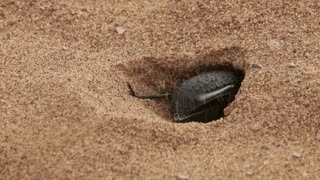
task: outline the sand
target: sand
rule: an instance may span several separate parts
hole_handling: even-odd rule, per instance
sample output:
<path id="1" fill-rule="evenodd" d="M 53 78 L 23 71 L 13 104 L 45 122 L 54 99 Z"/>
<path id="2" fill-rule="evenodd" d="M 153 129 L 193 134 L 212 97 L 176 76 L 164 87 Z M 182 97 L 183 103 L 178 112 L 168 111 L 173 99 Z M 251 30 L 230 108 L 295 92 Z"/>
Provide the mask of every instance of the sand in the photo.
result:
<path id="1" fill-rule="evenodd" d="M 314 179 L 320 177 L 320 8 L 318 0 L 292 1 L 205 1 L 201 0 L 127 1 L 94 1 L 74 0 L 66 1 L 32 0 L 0 0 L 0 178 L 9 179 L 31 178 L 36 179 L 70 179 L 77 178 L 98 179 L 244 179 L 249 178 L 260 179 Z M 245 77 L 235 101 L 225 109 L 226 117 L 209 123 L 173 123 L 169 104 L 167 100 L 140 100 L 130 96 L 126 82 L 130 81 L 138 92 L 154 93 L 172 90 L 185 79 L 199 73 L 212 70 L 220 64 L 245 71 Z"/>

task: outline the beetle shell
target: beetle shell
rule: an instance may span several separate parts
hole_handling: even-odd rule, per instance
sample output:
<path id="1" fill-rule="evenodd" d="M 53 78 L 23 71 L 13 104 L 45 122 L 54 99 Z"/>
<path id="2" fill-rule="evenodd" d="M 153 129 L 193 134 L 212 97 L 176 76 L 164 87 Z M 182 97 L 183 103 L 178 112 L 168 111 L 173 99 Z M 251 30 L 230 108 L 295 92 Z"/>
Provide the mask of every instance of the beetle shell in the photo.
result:
<path id="1" fill-rule="evenodd" d="M 180 87 L 178 87 L 172 96 L 172 103 L 174 106 L 173 112 L 175 121 L 188 121 L 198 119 L 196 120 L 207 121 L 221 117 L 223 114 L 223 110 L 230 102 L 234 100 L 236 94 L 242 80 L 244 77 L 232 71 L 213 71 L 215 72 L 206 73 L 198 75 L 194 77 L 183 82 Z M 207 104 L 203 104 L 203 103 L 196 100 L 197 96 L 217 90 L 224 87 L 230 85 L 235 85 L 235 87 L 227 91 L 227 96 L 223 96 L 224 100 L 227 103 L 222 104 L 215 100 Z M 202 112 L 198 115 L 187 118 L 186 117 L 193 113 Z"/>

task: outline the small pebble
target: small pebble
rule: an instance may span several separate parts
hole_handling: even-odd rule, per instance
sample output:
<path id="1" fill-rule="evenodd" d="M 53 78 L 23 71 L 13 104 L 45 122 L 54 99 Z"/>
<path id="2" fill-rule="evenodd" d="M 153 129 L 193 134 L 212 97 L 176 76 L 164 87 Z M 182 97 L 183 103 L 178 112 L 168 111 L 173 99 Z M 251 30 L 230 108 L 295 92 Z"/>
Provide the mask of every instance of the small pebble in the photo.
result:
<path id="1" fill-rule="evenodd" d="M 12 21 L 8 21 L 7 24 L 9 26 L 13 26 L 17 23 L 13 21 Z"/>
<path id="2" fill-rule="evenodd" d="M 268 45 L 270 49 L 279 49 L 281 45 L 279 41 L 277 39 L 273 39 L 269 41 L 268 41 L 267 45 Z"/>
<path id="3" fill-rule="evenodd" d="M 304 55 L 305 57 L 310 58 L 311 56 L 312 55 L 308 52 L 307 51 Z"/>
<path id="4" fill-rule="evenodd" d="M 177 180 L 188 180 L 190 178 L 188 176 L 182 175 L 178 175 L 177 178 Z"/>
<path id="5" fill-rule="evenodd" d="M 288 66 L 290 68 L 294 68 L 300 66 L 293 63 L 289 63 Z"/>
<path id="6" fill-rule="evenodd" d="M 270 145 L 265 144 L 261 146 L 261 148 L 267 150 L 271 149 Z"/>
<path id="7" fill-rule="evenodd" d="M 6 19 L 5 18 L 6 16 L 2 9 L 0 9 L 0 18 Z"/>
<path id="8" fill-rule="evenodd" d="M 308 175 L 308 173 L 307 172 L 303 172 L 302 176 L 303 175 L 305 177 L 309 176 Z"/>
<path id="9" fill-rule="evenodd" d="M 116 28 L 116 32 L 121 35 L 122 34 L 126 31 L 123 27 L 119 26 L 117 27 Z"/>
<path id="10" fill-rule="evenodd" d="M 261 69 L 262 67 L 260 65 L 256 64 L 252 64 L 251 66 L 252 68 L 256 68 Z"/>
<path id="11" fill-rule="evenodd" d="M 301 156 L 301 154 L 297 152 L 295 152 L 291 155 L 295 158 L 300 158 Z"/>
<path id="12" fill-rule="evenodd" d="M 249 128 L 254 131 L 258 131 L 262 128 L 261 127 L 260 123 L 257 123 L 253 125 Z"/>
<path id="13" fill-rule="evenodd" d="M 250 170 L 246 172 L 246 175 L 250 176 L 253 175 L 253 171 L 250 171 Z"/>

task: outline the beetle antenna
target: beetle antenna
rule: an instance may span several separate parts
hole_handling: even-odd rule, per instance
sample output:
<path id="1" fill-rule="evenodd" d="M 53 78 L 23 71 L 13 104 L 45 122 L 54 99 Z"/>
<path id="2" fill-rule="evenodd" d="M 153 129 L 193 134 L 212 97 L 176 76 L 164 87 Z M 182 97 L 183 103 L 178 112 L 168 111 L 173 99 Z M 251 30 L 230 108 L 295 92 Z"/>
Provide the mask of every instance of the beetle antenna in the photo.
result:
<path id="1" fill-rule="evenodd" d="M 167 93 L 160 94 L 146 95 L 140 95 L 135 92 L 132 87 L 130 83 L 128 81 L 127 84 L 130 91 L 130 94 L 134 97 L 142 99 L 156 99 L 167 98 L 171 98 L 172 94 L 167 92 Z"/>

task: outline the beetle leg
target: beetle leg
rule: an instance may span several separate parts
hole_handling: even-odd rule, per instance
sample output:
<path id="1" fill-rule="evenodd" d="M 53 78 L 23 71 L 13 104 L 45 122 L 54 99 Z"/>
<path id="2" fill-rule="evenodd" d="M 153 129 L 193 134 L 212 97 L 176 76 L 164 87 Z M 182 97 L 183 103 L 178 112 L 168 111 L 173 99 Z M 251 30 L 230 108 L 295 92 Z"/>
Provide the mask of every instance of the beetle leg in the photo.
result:
<path id="1" fill-rule="evenodd" d="M 234 96 L 236 95 L 233 94 L 228 94 L 227 99 L 227 103 L 229 103 L 233 101 L 234 100 Z"/>
<path id="2" fill-rule="evenodd" d="M 230 85 L 223 87 L 219 89 L 208 93 L 202 94 L 197 97 L 196 98 L 197 101 L 202 102 L 204 103 L 202 104 L 207 104 L 207 103 L 220 97 L 224 97 L 222 96 L 229 94 L 229 90 L 235 87 L 234 85 Z"/>
<path id="3" fill-rule="evenodd" d="M 204 112 L 208 110 L 204 110 L 202 111 L 193 113 L 186 116 L 180 117 L 178 113 L 175 113 L 174 115 L 174 119 L 177 123 L 178 122 L 184 121 L 191 117 L 195 116 Z"/>
<path id="4" fill-rule="evenodd" d="M 140 95 L 135 92 L 132 87 L 130 83 L 128 81 L 127 84 L 130 91 L 130 94 L 135 97 L 137 98 L 144 99 L 154 99 L 167 98 L 171 97 L 171 94 L 169 93 L 160 94 L 146 95 Z"/>
<path id="5" fill-rule="evenodd" d="M 220 97 L 217 98 L 217 99 L 221 105 L 226 106 L 226 102 L 224 97 L 222 96 Z"/>

